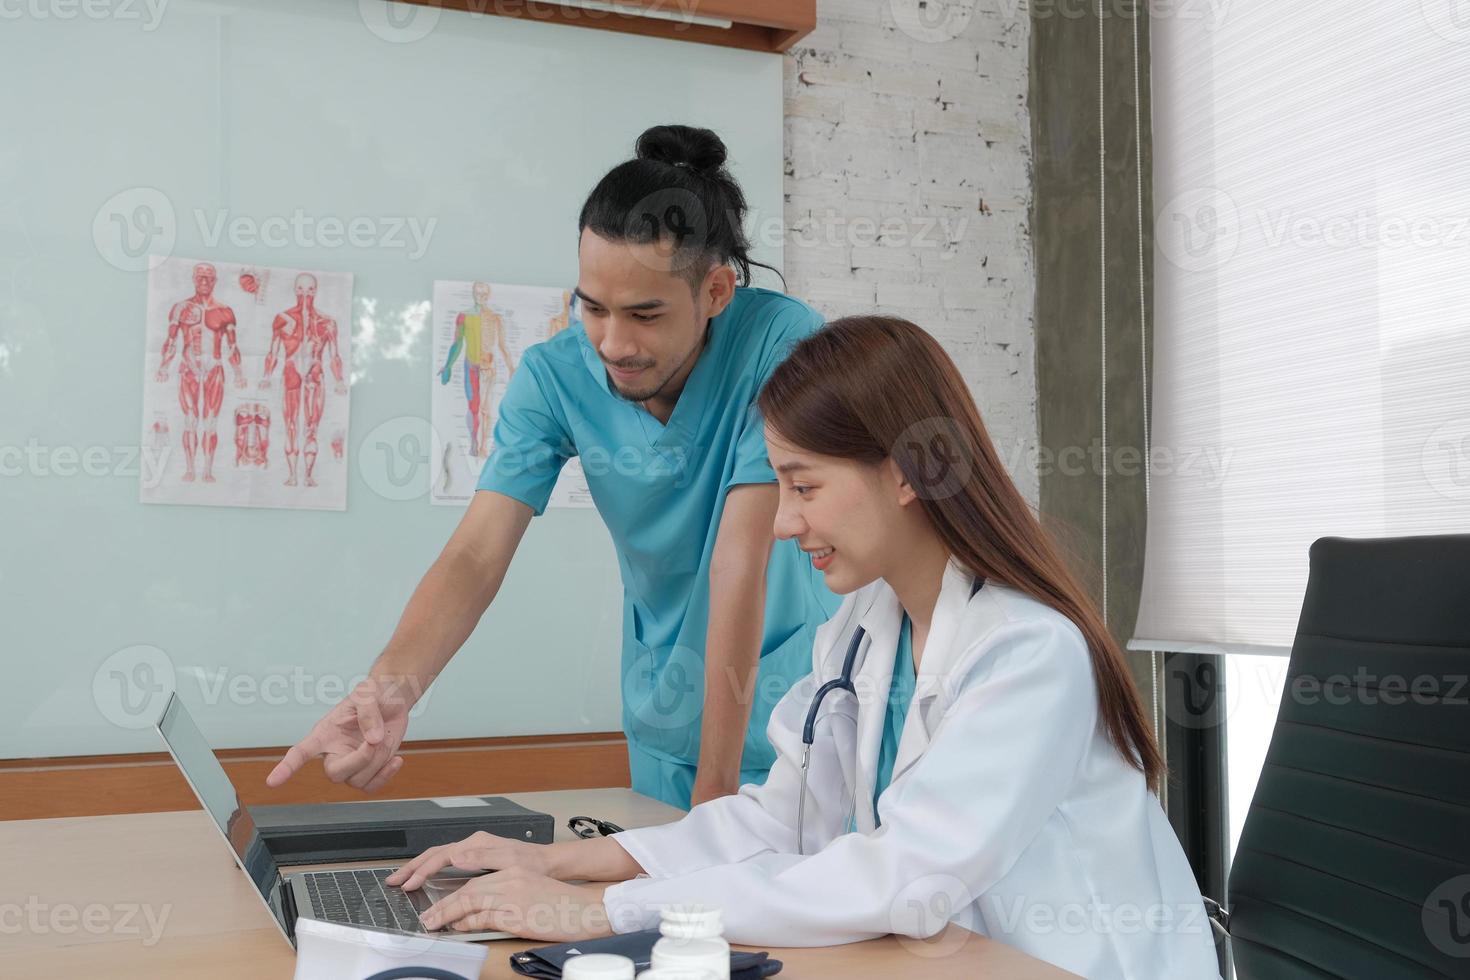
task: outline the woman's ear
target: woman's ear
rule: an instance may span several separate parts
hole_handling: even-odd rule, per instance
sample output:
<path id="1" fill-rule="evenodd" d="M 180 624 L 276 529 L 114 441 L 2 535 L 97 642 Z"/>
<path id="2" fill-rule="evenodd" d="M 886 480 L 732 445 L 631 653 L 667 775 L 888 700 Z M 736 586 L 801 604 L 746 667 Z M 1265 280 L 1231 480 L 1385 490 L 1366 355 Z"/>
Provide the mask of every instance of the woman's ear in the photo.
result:
<path id="1" fill-rule="evenodd" d="M 896 500 L 900 506 L 907 506 L 919 497 L 895 461 L 890 457 L 885 459 L 883 465 L 886 471 L 886 478 L 897 493 Z"/>

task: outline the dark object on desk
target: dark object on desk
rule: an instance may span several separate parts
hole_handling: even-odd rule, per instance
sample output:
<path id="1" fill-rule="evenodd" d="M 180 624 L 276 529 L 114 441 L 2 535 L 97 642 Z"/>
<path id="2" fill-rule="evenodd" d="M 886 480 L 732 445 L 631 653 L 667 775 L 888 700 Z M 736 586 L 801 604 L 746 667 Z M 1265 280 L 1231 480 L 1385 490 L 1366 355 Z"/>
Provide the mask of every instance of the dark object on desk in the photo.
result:
<path id="1" fill-rule="evenodd" d="M 575 816 L 569 819 L 567 826 L 578 838 L 589 839 L 599 836 L 610 836 L 623 832 L 624 828 L 612 823 L 585 816 Z"/>
<path id="2" fill-rule="evenodd" d="M 304 864 L 365 860 L 393 860 L 414 858 L 430 847 L 459 841 L 480 830 L 504 837 L 537 843 L 551 843 L 555 830 L 552 816 L 529 810 L 501 797 L 485 796 L 258 806 L 250 808 L 258 831 L 277 864 Z"/>
<path id="3" fill-rule="evenodd" d="M 1230 874 L 1228 928 L 1237 976 L 1245 980 L 1285 977 L 1371 977 L 1375 980 L 1467 976 L 1470 952 L 1470 620 L 1470 534 L 1362 540 L 1323 538 L 1311 545 L 1308 581 L 1276 724 Z"/>
<path id="4" fill-rule="evenodd" d="M 589 954 L 609 954 L 627 957 L 634 962 L 636 973 L 650 968 L 653 947 L 660 937 L 659 930 L 647 930 L 587 941 L 548 946 L 512 954 L 510 961 L 512 969 L 518 974 L 543 980 L 560 980 L 566 960 L 578 955 Z M 730 980 L 758 980 L 778 974 L 782 968 L 782 961 L 770 959 L 768 952 L 731 952 Z"/>

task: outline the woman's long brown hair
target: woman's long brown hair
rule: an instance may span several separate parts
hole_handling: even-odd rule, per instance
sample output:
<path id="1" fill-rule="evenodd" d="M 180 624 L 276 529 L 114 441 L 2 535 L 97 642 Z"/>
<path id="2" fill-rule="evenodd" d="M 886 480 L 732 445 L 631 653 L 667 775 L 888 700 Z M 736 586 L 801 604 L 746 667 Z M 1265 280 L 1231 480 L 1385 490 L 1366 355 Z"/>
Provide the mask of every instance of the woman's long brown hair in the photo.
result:
<path id="1" fill-rule="evenodd" d="M 1099 710 L 1109 738 L 1126 760 L 1145 775 L 1149 788 L 1156 792 L 1165 765 L 1121 652 L 1094 605 L 1005 471 L 962 376 L 940 344 L 919 326 L 896 317 L 862 316 L 837 320 L 797 344 L 760 393 L 759 405 L 768 425 L 792 445 L 818 454 L 873 463 L 892 458 L 918 495 L 925 512 L 952 556 L 973 574 L 1018 590 L 1064 615 L 1076 625 L 1087 642 L 1099 700 Z"/>

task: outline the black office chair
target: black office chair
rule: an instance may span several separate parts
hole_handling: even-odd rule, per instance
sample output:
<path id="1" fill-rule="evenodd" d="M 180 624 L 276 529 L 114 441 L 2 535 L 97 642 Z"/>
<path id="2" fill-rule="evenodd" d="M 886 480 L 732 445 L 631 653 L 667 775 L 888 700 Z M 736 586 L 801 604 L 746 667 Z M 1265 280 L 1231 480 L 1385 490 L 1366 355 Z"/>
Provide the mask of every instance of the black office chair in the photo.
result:
<path id="1" fill-rule="evenodd" d="M 1366 540 L 1321 538 L 1310 549 L 1310 574 L 1276 725 L 1230 874 L 1228 925 L 1237 976 L 1242 980 L 1470 978 L 1470 534 Z"/>

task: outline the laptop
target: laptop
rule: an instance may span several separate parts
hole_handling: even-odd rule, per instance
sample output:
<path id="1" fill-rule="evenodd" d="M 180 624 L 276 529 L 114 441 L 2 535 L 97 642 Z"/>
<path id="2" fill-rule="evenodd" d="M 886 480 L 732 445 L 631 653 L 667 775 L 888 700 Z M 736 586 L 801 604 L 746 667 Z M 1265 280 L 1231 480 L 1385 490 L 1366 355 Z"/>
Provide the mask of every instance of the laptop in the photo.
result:
<path id="1" fill-rule="evenodd" d="M 442 872 L 411 893 L 383 883 L 396 867 L 291 873 L 283 877 L 246 807 L 241 804 L 230 779 L 176 694 L 171 694 L 156 727 L 193 792 L 218 827 L 235 860 L 261 898 L 285 938 L 295 947 L 295 924 L 298 917 L 400 934 L 468 941 L 514 938 L 506 932 L 464 932 L 448 929 L 427 932 L 420 923 L 419 913 L 463 885 L 473 874 Z"/>

